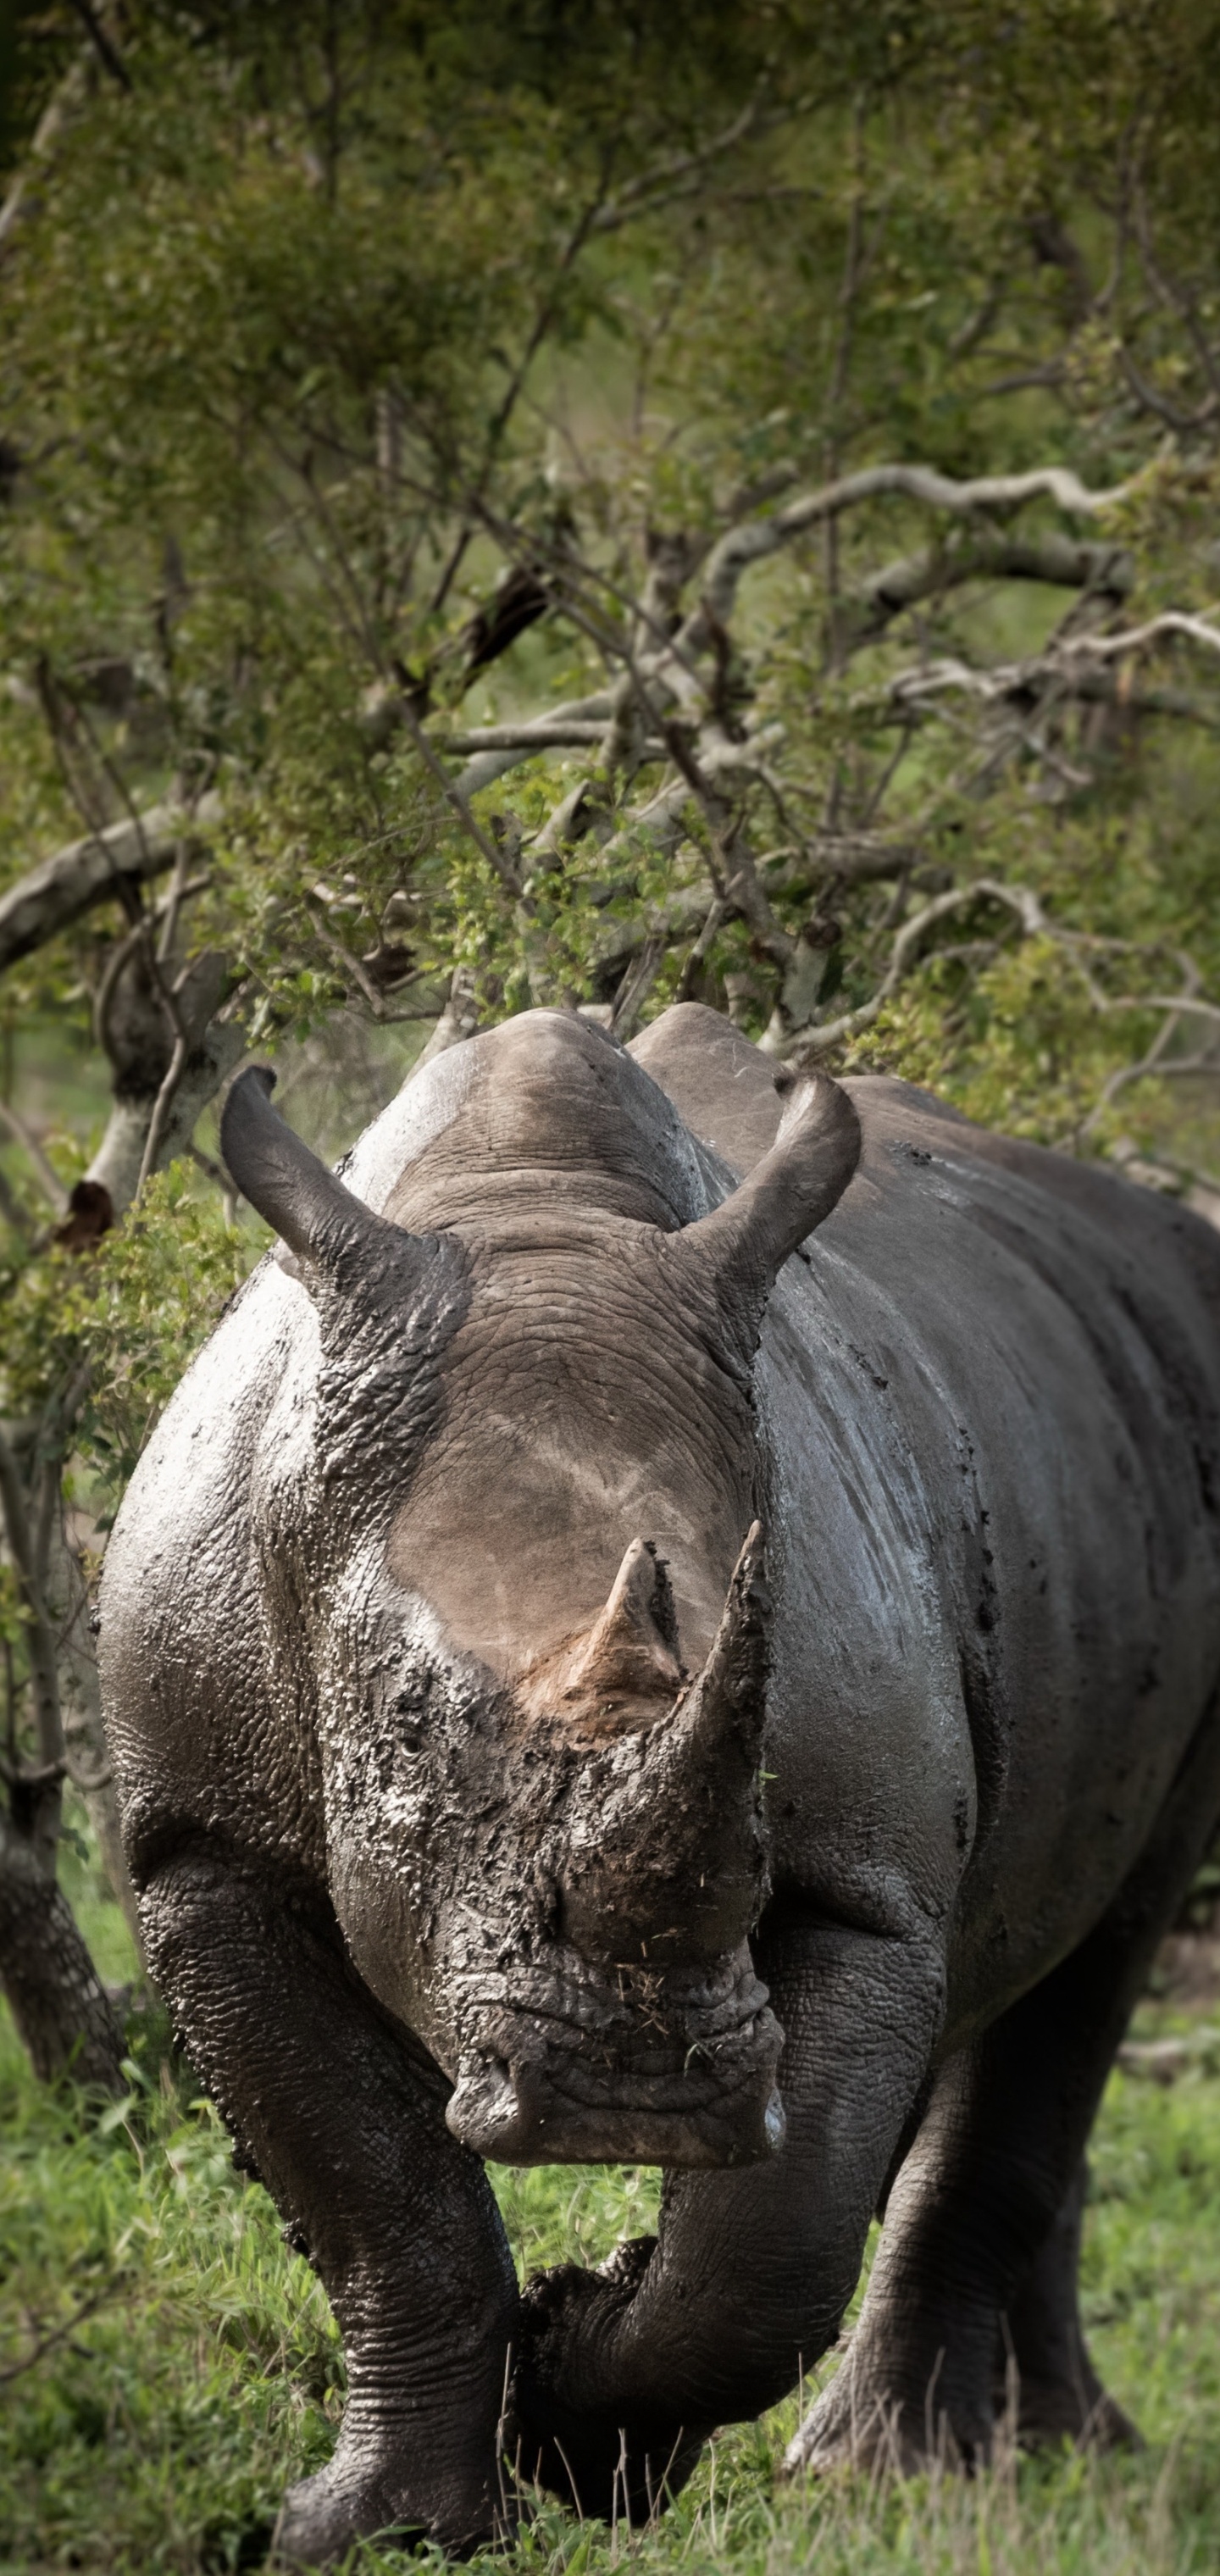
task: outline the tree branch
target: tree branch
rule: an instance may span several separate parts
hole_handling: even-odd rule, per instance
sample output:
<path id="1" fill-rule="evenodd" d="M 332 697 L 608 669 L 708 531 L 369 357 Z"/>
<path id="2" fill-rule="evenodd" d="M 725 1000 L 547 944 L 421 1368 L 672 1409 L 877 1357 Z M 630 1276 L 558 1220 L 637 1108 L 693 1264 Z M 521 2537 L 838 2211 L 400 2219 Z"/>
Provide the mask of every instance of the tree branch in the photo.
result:
<path id="1" fill-rule="evenodd" d="M 402 719 L 422 759 L 471 840 L 509 892 L 519 896 L 521 889 L 517 874 L 506 857 L 486 835 L 471 812 L 462 781 L 452 779 L 422 728 L 410 702 L 404 697 L 402 704 Z"/>
<path id="2" fill-rule="evenodd" d="M 802 1065 L 873 1024 L 915 961 L 924 935 L 939 921 L 986 898 L 998 903 L 1017 915 L 1025 936 L 1054 935 L 1037 896 L 1030 890 L 985 877 L 964 888 L 953 889 L 937 897 L 899 928 L 893 943 L 889 965 L 880 985 L 868 1002 L 804 1033 L 784 1051 L 790 1060 Z"/>
<path id="3" fill-rule="evenodd" d="M 84 27 L 94 51 L 110 77 L 125 91 L 130 94 L 132 87 L 130 75 L 111 38 L 88 0 L 71 0 L 71 4 Z"/>
<path id="4" fill-rule="evenodd" d="M 202 798 L 192 814 L 175 800 L 148 809 L 137 818 L 125 818 L 74 842 L 39 864 L 0 897 L 0 972 L 33 952 L 100 903 L 116 898 L 124 882 L 133 887 L 168 871 L 174 864 L 183 834 L 208 825 L 220 817 L 220 801 L 214 790 Z"/>
<path id="5" fill-rule="evenodd" d="M 768 519 L 731 529 L 715 548 L 708 562 L 703 599 L 674 641 L 689 656 L 701 654 L 711 646 L 711 617 L 726 625 L 731 616 L 740 579 L 747 569 L 827 520 L 874 498 L 898 495 L 959 516 L 985 510 L 1014 510 L 1037 498 L 1051 499 L 1065 514 L 1095 516 L 1124 500 L 1133 488 L 1130 482 L 1101 492 L 1087 489 L 1071 469 L 1050 467 L 1022 474 L 955 482 L 926 466 L 895 464 L 866 468 L 794 501 Z"/>
<path id="6" fill-rule="evenodd" d="M 878 639 L 892 620 L 920 603 L 976 579 L 1018 579 L 1082 590 L 1116 599 L 1126 596 L 1134 583 L 1134 561 L 1124 549 L 1103 544 L 1079 543 L 1055 534 L 1035 541 L 1011 538 L 999 531 L 983 531 L 951 549 L 930 548 L 885 566 L 843 597 L 839 612 L 840 645 L 850 652 Z"/>
<path id="7" fill-rule="evenodd" d="M 9 1102 L 0 1101 L 0 1125 L 5 1126 L 16 1143 L 20 1145 L 33 1167 L 45 1195 L 60 1218 L 68 1208 L 68 1193 L 36 1139 L 13 1106 Z"/>
<path id="8" fill-rule="evenodd" d="M 685 153 L 673 155 L 627 183 L 596 214 L 590 228 L 593 234 L 615 232 L 628 222 L 686 195 L 711 162 L 723 156 L 759 127 L 762 116 L 762 91 L 760 87 L 737 119 L 705 145 Z M 799 107 L 776 113 L 765 120 L 768 128 L 801 111 Z"/>
<path id="9" fill-rule="evenodd" d="M 59 1786 L 65 1761 L 59 1697 L 55 1640 L 41 1592 L 26 1498 L 15 1454 L 4 1431 L 0 1428 L 0 1508 L 7 1545 L 25 1607 L 27 1643 L 39 1764 L 49 1777 L 39 1800 L 38 1827 L 31 1839 L 45 1875 L 54 1876 L 60 1805 Z"/>

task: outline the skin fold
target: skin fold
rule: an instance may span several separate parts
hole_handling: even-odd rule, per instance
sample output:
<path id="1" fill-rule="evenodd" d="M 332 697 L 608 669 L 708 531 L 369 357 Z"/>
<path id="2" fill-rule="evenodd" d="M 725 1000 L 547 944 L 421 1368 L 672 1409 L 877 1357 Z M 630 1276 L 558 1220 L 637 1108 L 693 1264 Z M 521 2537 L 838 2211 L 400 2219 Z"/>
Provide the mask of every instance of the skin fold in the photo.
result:
<path id="1" fill-rule="evenodd" d="M 452 1050 L 405 1087 L 335 1179 L 281 1125 L 256 1074 L 234 1086 L 224 1132 L 229 1168 L 281 1236 L 186 1377 L 135 1476 L 108 1549 L 100 1630 L 107 1722 L 152 1963 L 204 2080 L 330 2294 L 347 2346 L 352 2396 L 334 2461 L 285 2500 L 280 2555 L 320 2564 L 374 2529 L 422 2530 L 459 2553 L 511 2520 L 505 2454 L 593 2513 L 646 2512 L 686 2477 L 709 2430 L 778 2400 L 834 2342 L 878 2207 L 883 2241 L 850 2355 L 796 2437 L 791 2465 L 985 2451 L 1014 2385 L 1025 2438 L 1132 2438 L 1089 2363 L 1075 2303 L 1085 2146 L 1101 2087 L 1147 1964 L 1220 1810 L 1220 1244 L 1189 1214 L 1100 1171 L 979 1130 L 888 1078 L 777 1086 L 767 1060 L 715 1013 L 680 1005 L 624 1051 L 574 1014 L 534 1012 Z M 592 2274 L 570 2267 L 517 2289 L 482 2162 L 634 2159 L 665 2167 L 660 2229 Z"/>

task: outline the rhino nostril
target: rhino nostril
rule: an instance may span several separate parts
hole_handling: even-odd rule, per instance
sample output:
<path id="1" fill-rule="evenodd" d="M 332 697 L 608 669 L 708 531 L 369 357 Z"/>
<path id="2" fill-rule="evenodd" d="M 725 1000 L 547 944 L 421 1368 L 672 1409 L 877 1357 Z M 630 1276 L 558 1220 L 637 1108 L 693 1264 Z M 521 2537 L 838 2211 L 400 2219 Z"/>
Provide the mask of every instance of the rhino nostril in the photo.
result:
<path id="1" fill-rule="evenodd" d="M 494 2155 L 494 2139 L 516 2133 L 521 2121 L 521 2104 L 510 2068 L 501 2059 L 493 2058 L 465 2066 L 446 2109 L 446 2124 L 452 2135 L 467 2144 L 477 2142 L 477 2152 Z"/>

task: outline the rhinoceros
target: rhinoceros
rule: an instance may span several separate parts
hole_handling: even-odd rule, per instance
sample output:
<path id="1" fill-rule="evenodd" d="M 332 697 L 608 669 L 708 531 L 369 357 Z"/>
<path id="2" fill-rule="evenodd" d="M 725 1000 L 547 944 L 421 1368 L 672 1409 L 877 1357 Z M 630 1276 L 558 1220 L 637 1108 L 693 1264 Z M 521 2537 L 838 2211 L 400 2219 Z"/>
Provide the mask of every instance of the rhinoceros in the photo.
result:
<path id="1" fill-rule="evenodd" d="M 785 1080 L 723 1017 L 683 1004 L 625 1049 L 576 1012 L 532 1011 L 473 1038 L 419 1072 L 332 1175 L 278 1117 L 257 1069 L 230 1092 L 222 1146 L 234 1179 L 279 1236 L 182 1382 L 134 1477 L 107 1551 L 100 1637 L 110 1739 L 152 1968 L 235 2143 L 323 2280 L 345 2339 L 350 2395 L 334 2458 L 286 2496 L 278 2545 L 289 2562 L 322 2563 L 374 2529 L 414 2530 L 466 2551 L 510 2516 L 505 2454 L 589 2512 L 647 2511 L 678 2489 L 711 2429 L 777 2402 L 835 2341 L 876 2211 L 885 2224 L 860 2325 L 791 2454 L 816 2469 L 878 2447 L 910 2466 L 939 2444 L 967 2462 L 985 2455 L 1015 2362 L 1023 2437 L 1122 2439 L 1133 2430 L 1092 2370 L 1075 2302 L 1084 2148 L 1102 2085 L 1152 1954 L 1220 1809 L 1220 1243 L 1202 1221 L 1109 1172 L 983 1131 L 893 1078 Z M 635 2160 L 665 2168 L 658 2235 L 518 2287 L 485 2165 Z"/>

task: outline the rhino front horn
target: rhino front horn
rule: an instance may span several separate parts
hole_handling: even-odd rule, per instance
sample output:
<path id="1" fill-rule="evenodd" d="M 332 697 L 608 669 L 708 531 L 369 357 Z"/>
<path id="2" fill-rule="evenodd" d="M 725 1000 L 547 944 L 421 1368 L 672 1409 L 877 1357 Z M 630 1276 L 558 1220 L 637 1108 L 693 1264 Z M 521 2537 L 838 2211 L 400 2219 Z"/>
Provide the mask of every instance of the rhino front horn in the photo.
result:
<path id="1" fill-rule="evenodd" d="M 755 1520 L 747 1534 L 732 1577 L 720 1625 L 711 1650 L 681 1712 L 679 1722 L 689 1751 L 698 1753 L 723 1774 L 726 1759 L 751 1777 L 757 1766 L 766 1713 L 766 1695 L 770 1666 L 771 1599 L 766 1585 L 764 1532 L 761 1523 Z"/>
<path id="2" fill-rule="evenodd" d="M 771 1606 L 765 1582 L 762 1528 L 757 1522 L 749 1531 L 732 1577 L 717 1634 L 701 1672 L 669 1717 L 644 1734 L 628 1755 L 608 1746 L 590 1774 L 580 1826 L 564 1881 L 564 1917 L 568 1938 L 588 1955 L 607 1953 L 618 1964 L 639 1954 L 668 1963 L 675 1927 L 681 1927 L 678 1958 L 711 1960 L 737 1953 L 763 1909 L 768 1879 L 758 1774 L 766 1712 Z"/>

